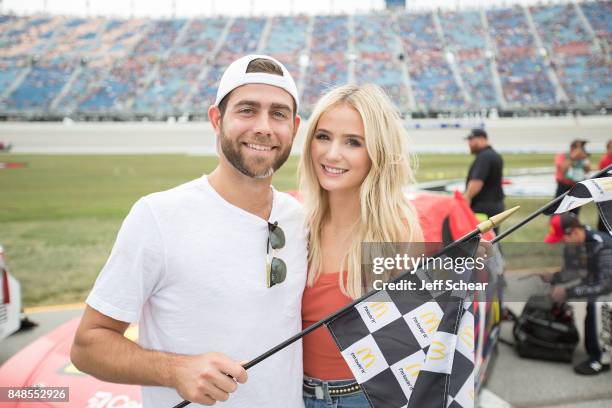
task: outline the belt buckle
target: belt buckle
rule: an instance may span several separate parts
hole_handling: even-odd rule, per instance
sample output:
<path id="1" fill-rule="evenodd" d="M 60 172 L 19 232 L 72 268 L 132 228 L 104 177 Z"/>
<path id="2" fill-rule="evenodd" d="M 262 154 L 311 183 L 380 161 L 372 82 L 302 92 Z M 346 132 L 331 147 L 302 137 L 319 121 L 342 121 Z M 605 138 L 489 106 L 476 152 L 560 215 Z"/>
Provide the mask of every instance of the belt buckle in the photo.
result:
<path id="1" fill-rule="evenodd" d="M 314 385 L 315 391 L 315 397 L 322 400 L 324 399 L 324 395 L 323 388 L 321 385 L 316 385 L 315 387 Z"/>

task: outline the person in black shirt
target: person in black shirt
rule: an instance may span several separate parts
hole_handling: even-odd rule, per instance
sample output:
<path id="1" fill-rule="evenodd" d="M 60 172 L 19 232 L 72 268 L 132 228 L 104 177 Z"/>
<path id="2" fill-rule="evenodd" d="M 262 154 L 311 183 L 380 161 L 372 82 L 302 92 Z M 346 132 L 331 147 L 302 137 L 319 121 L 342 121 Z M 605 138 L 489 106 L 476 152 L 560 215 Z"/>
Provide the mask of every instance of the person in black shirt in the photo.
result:
<path id="1" fill-rule="evenodd" d="M 476 156 L 469 170 L 466 182 L 466 186 L 465 197 L 472 209 L 476 213 L 482 213 L 489 217 L 504 211 L 504 194 L 502 188 L 503 158 L 489 145 L 487 133 L 481 129 L 473 129 L 466 139 L 468 140 L 471 153 Z"/>

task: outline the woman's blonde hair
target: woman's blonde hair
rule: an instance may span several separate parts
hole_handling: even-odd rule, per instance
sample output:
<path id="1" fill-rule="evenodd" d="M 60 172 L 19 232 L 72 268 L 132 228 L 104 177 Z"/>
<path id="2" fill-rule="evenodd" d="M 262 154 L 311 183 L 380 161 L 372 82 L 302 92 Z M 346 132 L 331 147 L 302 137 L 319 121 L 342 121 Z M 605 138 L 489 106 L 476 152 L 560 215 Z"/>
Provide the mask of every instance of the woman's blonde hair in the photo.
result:
<path id="1" fill-rule="evenodd" d="M 415 181 L 412 165 L 414 160 L 408 153 L 406 145 L 407 133 L 395 108 L 381 88 L 372 84 L 360 85 L 345 85 L 332 90 L 320 99 L 313 110 L 305 138 L 299 168 L 299 185 L 305 200 L 304 205 L 309 233 L 309 269 L 307 283 L 311 287 L 322 272 L 321 230 L 329 209 L 328 193 L 319 184 L 312 160 L 311 145 L 321 115 L 335 106 L 345 104 L 355 109 L 362 118 L 365 134 L 365 144 L 371 163 L 371 168 L 360 188 L 360 219 L 356 221 L 352 236 L 355 237 L 340 266 L 340 288 L 344 294 L 353 298 L 359 297 L 366 288 L 371 288 L 375 277 L 379 277 L 361 270 L 361 242 L 422 242 L 422 233 L 416 213 L 402 189 Z M 346 285 L 343 277 L 347 270 Z"/>

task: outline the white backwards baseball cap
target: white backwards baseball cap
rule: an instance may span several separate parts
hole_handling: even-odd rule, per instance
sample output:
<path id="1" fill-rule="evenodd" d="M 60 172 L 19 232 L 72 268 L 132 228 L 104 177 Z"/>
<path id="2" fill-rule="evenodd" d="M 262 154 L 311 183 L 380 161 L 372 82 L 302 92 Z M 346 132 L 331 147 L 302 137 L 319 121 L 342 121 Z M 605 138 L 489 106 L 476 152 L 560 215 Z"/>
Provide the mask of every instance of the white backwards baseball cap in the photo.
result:
<path id="1" fill-rule="evenodd" d="M 222 99 L 233 90 L 243 85 L 250 84 L 265 84 L 281 88 L 288 92 L 294 99 L 296 106 L 296 112 L 299 105 L 299 100 L 296 85 L 291 75 L 284 65 L 277 60 L 269 56 L 263 55 L 248 55 L 238 59 L 230 64 L 222 75 L 217 92 L 216 99 L 214 105 L 218 106 Z M 274 74 L 254 72 L 247 74 L 247 68 L 250 62 L 259 58 L 268 59 L 279 65 L 283 72 L 283 76 Z"/>

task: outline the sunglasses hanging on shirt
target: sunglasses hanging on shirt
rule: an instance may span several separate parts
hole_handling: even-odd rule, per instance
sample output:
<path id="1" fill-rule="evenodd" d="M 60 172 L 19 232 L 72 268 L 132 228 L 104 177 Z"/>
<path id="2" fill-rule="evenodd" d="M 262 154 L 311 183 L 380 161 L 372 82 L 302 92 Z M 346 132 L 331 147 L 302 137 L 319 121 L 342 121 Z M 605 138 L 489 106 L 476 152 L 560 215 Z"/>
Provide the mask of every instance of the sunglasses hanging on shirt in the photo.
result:
<path id="1" fill-rule="evenodd" d="M 269 232 L 267 244 L 266 271 L 266 283 L 268 288 L 283 282 L 286 279 L 287 267 L 283 260 L 274 256 L 274 251 L 283 248 L 285 244 L 285 236 L 283 230 L 278 226 L 278 222 L 272 223 L 268 222 L 268 228 Z M 272 249 L 272 254 L 270 253 L 270 249 Z"/>

